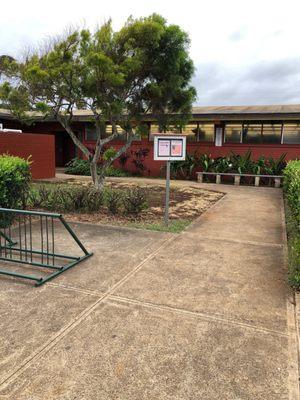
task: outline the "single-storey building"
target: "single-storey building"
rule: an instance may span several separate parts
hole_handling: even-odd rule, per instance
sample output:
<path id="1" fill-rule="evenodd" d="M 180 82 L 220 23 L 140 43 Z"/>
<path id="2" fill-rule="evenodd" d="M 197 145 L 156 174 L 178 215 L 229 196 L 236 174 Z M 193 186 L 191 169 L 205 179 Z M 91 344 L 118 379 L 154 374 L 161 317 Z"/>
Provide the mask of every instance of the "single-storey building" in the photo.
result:
<path id="1" fill-rule="evenodd" d="M 254 159 L 262 155 L 276 158 L 286 152 L 286 159 L 300 158 L 300 105 L 273 105 L 271 106 L 225 106 L 193 107 L 191 119 L 184 128 L 184 132 L 187 136 L 187 152 L 192 153 L 196 152 L 203 153 L 208 153 L 215 157 L 227 155 L 231 152 L 242 154 L 251 149 Z M 53 135 L 55 142 L 55 166 L 63 166 L 74 157 L 80 155 L 69 136 L 58 122 L 43 119 L 37 117 L 35 122 L 29 126 L 22 124 L 13 118 L 7 110 L 0 110 L 0 127 L 14 129 L 22 129 L 22 132 Z M 136 139 L 133 143 L 130 151 L 134 153 L 145 150 L 143 154 L 149 154 L 144 160 L 145 167 L 144 173 L 150 175 L 157 175 L 160 170 L 159 162 L 154 162 L 152 157 L 153 145 L 153 134 L 158 132 L 157 122 L 151 114 L 147 114 L 144 119 L 142 128 L 136 134 Z M 95 131 L 91 122 L 91 113 L 83 110 L 77 110 L 74 116 L 74 129 L 83 142 L 90 147 L 94 146 L 96 138 Z M 121 146 L 125 139 L 124 133 L 119 126 L 119 138 L 110 144 L 117 148 Z M 107 125 L 107 134 L 111 133 L 111 126 Z"/>

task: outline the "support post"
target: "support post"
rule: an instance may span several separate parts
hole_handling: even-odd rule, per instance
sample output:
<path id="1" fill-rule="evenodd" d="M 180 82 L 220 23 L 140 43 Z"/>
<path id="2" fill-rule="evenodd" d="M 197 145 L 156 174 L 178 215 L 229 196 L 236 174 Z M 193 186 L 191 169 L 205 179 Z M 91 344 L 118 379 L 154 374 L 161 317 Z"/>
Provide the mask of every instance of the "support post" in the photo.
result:
<path id="1" fill-rule="evenodd" d="M 239 186 L 240 185 L 240 181 L 241 177 L 239 175 L 235 175 L 234 178 L 234 185 Z"/>
<path id="2" fill-rule="evenodd" d="M 216 176 L 216 184 L 221 184 L 221 176 L 222 175 L 218 174 Z"/>
<path id="3" fill-rule="evenodd" d="M 257 176 L 255 178 L 255 186 L 258 187 L 260 183 L 260 178 L 261 177 Z"/>
<path id="4" fill-rule="evenodd" d="M 279 188 L 281 184 L 281 178 L 274 178 L 274 182 L 275 180 L 274 185 L 275 188 Z"/>
<path id="5" fill-rule="evenodd" d="M 165 215 L 164 219 L 165 221 L 165 225 L 168 225 L 169 221 L 169 207 L 170 189 L 170 166 L 171 162 L 167 160 L 166 165 L 166 186 L 165 205 Z"/>
<path id="6" fill-rule="evenodd" d="M 197 176 L 198 183 L 203 183 L 203 172 L 199 172 L 198 171 Z"/>

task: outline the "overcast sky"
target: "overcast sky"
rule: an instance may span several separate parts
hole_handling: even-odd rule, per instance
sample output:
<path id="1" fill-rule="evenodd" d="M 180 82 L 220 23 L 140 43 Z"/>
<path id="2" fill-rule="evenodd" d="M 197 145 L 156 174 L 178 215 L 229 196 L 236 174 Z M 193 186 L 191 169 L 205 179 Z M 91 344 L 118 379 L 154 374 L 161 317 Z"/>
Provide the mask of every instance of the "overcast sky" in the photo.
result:
<path id="1" fill-rule="evenodd" d="M 19 0 L 9 0 L 1 2 L 0 45 L 0 54 L 8 54 L 15 56 L 28 45 L 36 44 L 42 39 L 50 35 L 59 33 L 71 24 L 84 24 L 91 28 L 111 17 L 117 30 L 131 14 L 136 17 L 146 16 L 154 12 L 160 13 L 171 23 L 177 24 L 190 34 L 191 41 L 190 53 L 197 69 L 193 81 L 198 93 L 197 105 L 287 104 L 300 103 L 300 0 L 253 0 L 249 1 L 241 0 L 186 0 L 182 1 L 170 0 L 125 0 L 121 1 L 111 0 L 53 0 L 49 1 Z"/>

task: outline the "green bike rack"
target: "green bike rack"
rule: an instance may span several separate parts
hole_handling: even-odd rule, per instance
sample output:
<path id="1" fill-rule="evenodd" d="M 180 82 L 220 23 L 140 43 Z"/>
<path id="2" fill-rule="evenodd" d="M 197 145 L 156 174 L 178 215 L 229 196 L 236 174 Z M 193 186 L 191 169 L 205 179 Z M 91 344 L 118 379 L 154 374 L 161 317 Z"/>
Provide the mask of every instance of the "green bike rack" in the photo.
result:
<path id="1" fill-rule="evenodd" d="M 43 276 L 38 276 L 7 270 L 0 269 L 0 274 L 35 281 L 35 285 L 39 286 L 61 274 L 91 256 L 93 253 L 88 252 L 73 230 L 65 220 L 61 214 L 13 209 L 0 208 L 0 260 L 7 262 L 28 265 L 52 270 L 52 272 Z M 58 253 L 55 250 L 57 245 L 55 234 L 55 224 L 57 220 L 84 254 L 80 256 Z"/>

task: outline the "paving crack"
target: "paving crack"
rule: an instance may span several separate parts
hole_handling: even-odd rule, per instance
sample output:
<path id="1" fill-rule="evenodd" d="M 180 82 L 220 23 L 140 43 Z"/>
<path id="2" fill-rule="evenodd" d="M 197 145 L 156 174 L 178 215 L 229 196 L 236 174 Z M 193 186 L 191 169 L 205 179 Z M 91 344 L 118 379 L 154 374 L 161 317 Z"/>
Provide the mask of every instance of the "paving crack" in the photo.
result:
<path id="1" fill-rule="evenodd" d="M 213 314 L 208 314 L 201 312 L 193 311 L 185 309 L 174 307 L 167 305 L 157 304 L 138 300 L 132 299 L 126 297 L 110 294 L 108 297 L 108 299 L 116 300 L 122 302 L 135 305 L 139 305 L 146 308 L 177 313 L 177 314 L 181 315 L 194 317 L 200 319 L 211 321 L 218 322 L 222 324 L 226 323 L 227 324 L 236 325 L 244 328 L 248 328 L 262 333 L 270 334 L 282 337 L 288 337 L 288 334 L 280 331 L 274 330 L 260 326 L 244 322 L 238 321 L 234 319 L 227 318 L 218 316 Z"/>

